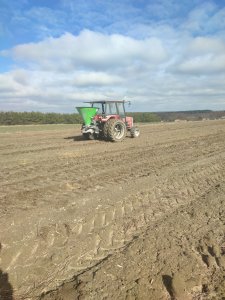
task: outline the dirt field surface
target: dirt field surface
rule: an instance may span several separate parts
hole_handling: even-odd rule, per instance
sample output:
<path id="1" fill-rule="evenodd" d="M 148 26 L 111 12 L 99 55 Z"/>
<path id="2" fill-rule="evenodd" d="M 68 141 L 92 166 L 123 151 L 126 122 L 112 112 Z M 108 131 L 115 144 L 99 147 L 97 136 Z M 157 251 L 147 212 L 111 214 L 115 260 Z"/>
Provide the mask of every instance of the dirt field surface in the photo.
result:
<path id="1" fill-rule="evenodd" d="M 128 137 L 121 143 L 113 143 L 102 141 L 84 141 L 80 136 L 79 126 L 65 125 L 0 127 L 0 299 L 39 299 L 45 300 L 100 299 L 147 299 L 154 300 L 163 299 L 184 300 L 225 299 L 225 121 L 204 121 L 151 124 L 140 126 L 141 136 L 135 139 Z"/>

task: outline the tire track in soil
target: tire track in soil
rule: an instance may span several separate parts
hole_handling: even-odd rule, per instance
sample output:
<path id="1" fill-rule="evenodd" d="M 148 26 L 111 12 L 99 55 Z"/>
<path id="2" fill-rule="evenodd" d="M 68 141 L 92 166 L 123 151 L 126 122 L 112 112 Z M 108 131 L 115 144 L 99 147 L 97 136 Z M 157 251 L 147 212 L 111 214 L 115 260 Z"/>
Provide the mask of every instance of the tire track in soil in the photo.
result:
<path id="1" fill-rule="evenodd" d="M 158 153 L 157 160 L 146 164 L 146 152 L 144 157 L 140 156 L 140 160 L 136 159 L 132 166 L 124 170 L 124 163 L 129 164 L 129 158 L 120 153 L 116 155 L 115 162 L 119 157 L 123 158 L 119 162 L 120 167 L 113 164 L 114 168 L 110 168 L 108 171 L 104 171 L 103 164 L 99 163 L 93 164 L 93 175 L 84 174 L 83 176 L 80 176 L 80 171 L 76 172 L 73 168 L 71 168 L 68 162 L 57 162 L 51 169 L 47 168 L 46 169 L 42 176 L 36 175 L 32 178 L 31 171 L 35 174 L 37 173 L 37 168 L 32 167 L 24 169 L 25 176 L 22 174 L 18 174 L 17 178 L 22 178 L 13 182 L 6 179 L 5 185 L 3 179 L 2 184 L 2 188 L 9 198 L 15 198 L 19 199 L 21 197 L 17 194 L 19 187 L 22 191 L 27 190 L 28 194 L 32 193 L 37 194 L 37 190 L 45 192 L 46 188 L 50 193 L 51 189 L 54 193 L 58 186 L 61 188 L 63 184 L 71 183 L 71 186 L 77 188 L 77 192 L 79 193 L 79 187 L 85 186 L 86 189 L 91 189 L 99 180 L 103 179 L 104 185 L 124 182 L 128 181 L 131 176 L 136 177 L 147 176 L 150 172 L 155 172 L 170 162 L 177 163 L 176 156 L 172 157 L 163 157 L 163 154 Z M 77 167 L 79 171 L 84 164 L 83 168 L 88 173 L 89 167 L 85 164 L 88 160 L 86 156 L 85 156 Z M 187 145 L 180 144 L 176 150 L 179 151 Z M 123 176 L 118 178 L 116 175 L 117 172 L 122 172 Z M 131 155 L 136 158 L 139 152 L 135 153 L 134 150 Z M 151 151 L 151 155 L 156 156 L 155 151 Z M 54 178 L 56 184 L 52 184 Z M 111 160 L 111 159 L 109 154 L 107 158 Z M 180 158 L 178 158 L 178 163 L 180 163 Z M 32 181 L 36 184 L 31 185 Z M 162 149 L 164 152 L 168 149 Z M 106 160 L 106 164 L 110 163 Z M 33 187 L 33 191 L 31 190 L 31 186 Z M 59 168 L 62 171 L 58 172 Z M 87 176 L 89 177 L 87 183 Z M 24 192 L 22 196 L 24 199 Z M 189 153 L 185 154 L 189 156 Z M 26 175 L 28 178 L 26 181 Z M 111 176 L 108 175 L 109 172 Z"/>
<path id="2" fill-rule="evenodd" d="M 100 263 L 81 273 L 54 291 L 44 295 L 41 299 L 47 300 L 52 299 L 67 299 L 61 297 L 70 291 L 72 299 L 134 299 L 196 299 L 222 299 L 225 289 L 223 277 L 225 273 L 225 243 L 224 226 L 225 216 L 218 218 L 223 210 L 219 204 L 223 203 L 224 199 L 223 195 L 225 186 L 223 181 L 222 185 L 211 186 L 211 188 L 196 199 L 179 207 L 156 221 L 151 223 L 141 231 L 123 251 L 118 251 Z M 214 291 L 214 286 L 217 286 L 218 295 Z M 208 209 L 215 206 L 214 210 Z"/>
<path id="3" fill-rule="evenodd" d="M 64 259 L 64 265 L 68 267 L 72 270 L 76 270 L 89 268 L 115 251 L 124 247 L 128 242 L 132 241 L 134 236 L 149 224 L 149 221 L 155 222 L 165 214 L 171 212 L 181 205 L 187 202 L 188 196 L 195 198 L 199 197 L 207 191 L 210 187 L 208 183 L 208 178 L 211 178 L 211 186 L 216 182 L 224 177 L 224 171 L 220 161 L 217 165 L 213 161 L 213 165 L 207 166 L 202 172 L 195 169 L 191 172 L 185 174 L 178 179 L 175 178 L 177 186 L 173 189 L 180 192 L 174 195 L 170 188 L 173 187 L 173 180 L 167 180 L 167 184 L 162 187 L 159 186 L 150 190 L 132 195 L 131 199 L 127 198 L 123 201 L 118 202 L 113 209 L 107 209 L 108 216 L 112 216 L 107 221 L 107 226 L 103 225 L 99 221 L 99 215 L 104 215 L 106 212 L 102 210 L 93 216 L 93 212 L 82 220 L 82 227 L 73 233 L 71 239 L 76 240 L 79 247 L 73 246 L 73 252 L 81 253 L 71 261 L 71 256 L 68 252 L 68 257 Z M 67 252 L 69 251 L 67 244 L 68 241 L 67 235 L 61 228 L 54 229 L 53 225 L 53 230 L 41 228 L 39 232 L 41 239 L 35 247 L 36 251 L 43 253 L 42 247 L 46 244 L 41 245 L 43 238 L 49 247 L 56 248 L 58 239 L 60 251 Z M 189 183 L 192 179 L 192 186 L 186 188 L 185 178 Z M 201 181 L 201 187 L 197 189 L 192 188 L 198 186 Z M 56 256 L 55 258 L 57 265 L 60 260 Z M 154 207 L 152 204 L 152 199 L 155 200 Z M 57 275 L 58 277 L 60 272 L 57 269 Z M 130 201 L 133 208 L 131 211 Z M 123 225 L 119 225 L 121 220 Z M 169 201 L 175 198 L 175 201 Z M 51 230 L 51 235 L 48 234 Z M 32 267 L 29 264 L 27 266 Z"/>

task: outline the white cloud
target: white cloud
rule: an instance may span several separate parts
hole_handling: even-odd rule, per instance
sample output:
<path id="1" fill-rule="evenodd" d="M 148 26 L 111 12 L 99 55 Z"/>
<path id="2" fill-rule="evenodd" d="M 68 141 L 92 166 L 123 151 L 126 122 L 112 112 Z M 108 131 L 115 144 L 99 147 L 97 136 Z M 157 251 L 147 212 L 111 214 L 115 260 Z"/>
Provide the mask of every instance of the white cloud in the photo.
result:
<path id="1" fill-rule="evenodd" d="M 225 53 L 225 40 L 224 40 L 217 38 L 202 37 L 198 37 L 193 39 L 188 47 L 187 52 L 188 52 L 192 55 L 199 54 L 211 53 L 216 55 L 217 54 L 221 54 Z"/>
<path id="2" fill-rule="evenodd" d="M 84 87 L 91 86 L 103 86 L 107 85 L 108 86 L 121 83 L 123 81 L 122 77 L 117 76 L 113 75 L 110 75 L 106 73 L 100 72 L 77 72 L 79 73 L 75 74 L 73 79 L 74 85 L 82 87 L 83 85 Z"/>
<path id="3" fill-rule="evenodd" d="M 177 68 L 177 70 L 182 71 L 180 72 L 195 74 L 206 75 L 207 73 L 211 74 L 221 72 L 225 72 L 225 54 L 223 55 L 217 56 L 207 55 L 195 57 L 184 62 L 180 64 Z"/>
<path id="4" fill-rule="evenodd" d="M 210 75 L 222 72 L 225 73 L 225 40 L 217 38 L 202 37 L 193 38 L 188 40 L 179 58 L 175 63 L 173 67 L 176 71 L 187 73 L 194 75 Z"/>
<path id="5" fill-rule="evenodd" d="M 128 65 L 133 62 L 138 63 L 145 63 L 156 64 L 161 62 L 166 59 L 167 55 L 162 42 L 156 38 L 151 38 L 143 40 L 138 40 L 128 37 L 120 35 L 107 35 L 86 30 L 84 30 L 77 36 L 67 33 L 58 38 L 49 38 L 41 42 L 22 45 L 17 46 L 9 51 L 4 51 L 3 54 L 12 56 L 16 60 L 30 63 L 45 69 L 54 69 L 63 71 L 73 70 L 79 68 L 85 68 L 97 70 L 116 69 L 119 67 Z"/>
<path id="6" fill-rule="evenodd" d="M 209 2 L 205 2 L 205 3 L 193 9 L 189 14 L 189 16 L 183 26 L 190 30 L 198 31 L 202 30 L 206 23 L 212 15 L 216 12 L 216 8 L 215 4 Z"/>
<path id="7" fill-rule="evenodd" d="M 189 14 L 188 17 L 181 27 L 186 30 L 187 30 L 193 34 L 211 34 L 215 35 L 215 33 L 219 33 L 219 31 L 221 31 L 221 35 L 224 34 L 225 30 L 225 8 L 223 8 L 219 9 L 217 5 L 214 2 L 210 1 L 208 2 L 206 1 L 192 10 Z"/>
<path id="8" fill-rule="evenodd" d="M 134 101 L 133 109 L 153 111 L 163 110 L 210 109 L 220 109 L 225 108 L 225 41 L 223 37 L 217 36 L 203 36 L 193 37 L 185 31 L 176 31 L 168 25 L 161 25 L 153 27 L 144 26 L 147 37 L 140 39 L 130 37 L 120 34 L 105 34 L 88 30 L 83 30 L 77 35 L 66 33 L 57 38 L 48 38 L 36 43 L 23 44 L 1 53 L 14 59 L 13 70 L 0 74 L 0 108 L 6 110 L 35 110 L 67 112 L 73 112 L 75 107 L 85 100 L 102 99 L 121 99 L 126 98 Z M 137 31 L 144 28 L 137 26 Z"/>

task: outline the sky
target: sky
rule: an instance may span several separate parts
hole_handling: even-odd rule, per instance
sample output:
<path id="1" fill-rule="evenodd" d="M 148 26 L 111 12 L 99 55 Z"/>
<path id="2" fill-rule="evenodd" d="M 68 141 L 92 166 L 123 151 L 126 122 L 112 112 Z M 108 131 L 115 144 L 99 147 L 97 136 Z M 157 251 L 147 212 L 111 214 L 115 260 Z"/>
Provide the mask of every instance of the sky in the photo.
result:
<path id="1" fill-rule="evenodd" d="M 131 101 L 130 111 L 173 111 L 209 109 L 214 110 L 225 110 L 225 0 L 123 0 L 0 0 L 0 111 L 31 111 L 73 113 L 76 106 L 81 106 L 84 101 L 101 100 L 126 100 Z"/>

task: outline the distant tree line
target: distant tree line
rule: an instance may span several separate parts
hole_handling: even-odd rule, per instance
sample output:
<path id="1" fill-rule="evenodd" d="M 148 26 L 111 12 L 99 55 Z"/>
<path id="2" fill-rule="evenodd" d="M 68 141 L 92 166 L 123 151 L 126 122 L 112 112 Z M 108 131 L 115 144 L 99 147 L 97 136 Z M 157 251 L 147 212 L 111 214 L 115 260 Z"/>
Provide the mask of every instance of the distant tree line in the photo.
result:
<path id="1" fill-rule="evenodd" d="M 156 113 L 146 112 L 136 112 L 130 113 L 129 111 L 128 115 L 133 117 L 134 118 L 134 122 L 141 123 L 156 122 L 160 122 L 161 120 L 161 119 Z"/>
<path id="2" fill-rule="evenodd" d="M 168 122 L 172 122 L 177 120 L 196 121 L 206 120 L 209 119 L 209 120 L 225 118 L 225 111 L 220 111 L 202 110 L 197 110 L 193 111 L 187 111 L 167 112 L 158 112 L 157 114 L 161 120 L 161 121 Z"/>
<path id="3" fill-rule="evenodd" d="M 0 112 L 0 125 L 18 125 L 39 124 L 73 124 L 80 123 L 82 122 L 81 118 L 79 114 L 68 114 L 52 113 L 30 112 Z"/>
<path id="4" fill-rule="evenodd" d="M 50 113 L 32 112 L 0 112 L 0 125 L 17 125 L 40 124 L 81 124 L 82 122 L 80 115 L 75 113 L 71 114 Z M 205 110 L 203 111 L 197 111 L 175 112 L 159 112 L 155 113 L 147 112 L 136 112 L 128 113 L 128 115 L 133 117 L 135 122 L 142 123 L 166 121 L 166 122 L 170 122 L 178 120 L 182 120 L 193 121 L 207 119 L 216 119 L 225 118 L 225 111 L 215 111 Z"/>
<path id="5" fill-rule="evenodd" d="M 81 124 L 82 120 L 79 114 L 74 113 L 74 114 L 47 113 L 36 112 L 0 112 L 0 125 L 17 125 L 40 124 Z M 152 113 L 145 112 L 143 113 L 129 113 L 129 116 L 133 116 L 136 122 L 157 122 L 161 120 L 157 115 Z"/>

